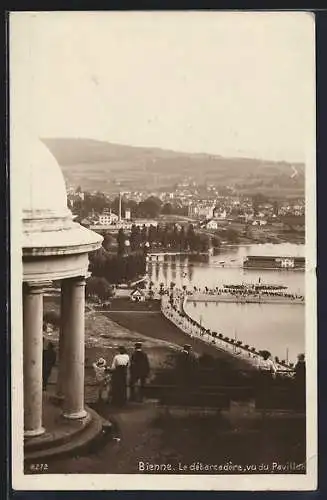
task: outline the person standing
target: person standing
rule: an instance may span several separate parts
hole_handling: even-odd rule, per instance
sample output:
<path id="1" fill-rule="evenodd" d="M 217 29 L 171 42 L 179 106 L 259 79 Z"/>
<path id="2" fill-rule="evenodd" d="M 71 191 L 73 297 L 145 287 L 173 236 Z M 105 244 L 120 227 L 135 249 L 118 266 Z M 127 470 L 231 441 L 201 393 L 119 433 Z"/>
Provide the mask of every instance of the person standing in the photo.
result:
<path id="1" fill-rule="evenodd" d="M 125 347 L 121 346 L 118 349 L 118 353 L 114 356 L 111 368 L 112 378 L 112 402 L 114 405 L 121 406 L 125 404 L 127 400 L 127 372 L 130 361 L 129 355 L 127 353 Z"/>
<path id="2" fill-rule="evenodd" d="M 95 373 L 95 377 L 97 382 L 98 388 L 98 402 L 101 402 L 103 398 L 103 392 L 106 390 L 108 382 L 108 368 L 106 360 L 103 358 L 99 358 L 96 362 L 92 364 Z"/>
<path id="3" fill-rule="evenodd" d="M 266 355 L 263 357 L 264 361 L 260 368 L 262 373 L 266 374 L 267 376 L 270 375 L 270 378 L 275 378 L 277 373 L 277 367 L 275 363 L 272 359 L 270 355 Z"/>
<path id="4" fill-rule="evenodd" d="M 261 401 L 261 403 L 265 409 L 268 409 L 272 395 L 273 384 L 277 374 L 277 367 L 273 360 L 272 361 L 271 354 L 267 351 L 263 351 L 262 358 L 259 363 L 259 390 Z"/>
<path id="5" fill-rule="evenodd" d="M 149 375 L 150 370 L 150 366 L 148 356 L 142 349 L 142 343 L 138 341 L 135 345 L 135 349 L 131 357 L 130 370 L 130 378 L 131 398 L 132 402 L 136 398 L 135 391 L 135 386 L 139 383 L 139 398 L 142 402 L 144 395 L 144 389 L 146 381 Z"/>
<path id="6" fill-rule="evenodd" d="M 299 409 L 305 409 L 306 383 L 306 373 L 305 354 L 299 354 L 297 358 L 298 360 L 295 366 L 295 388 L 296 404 Z"/>
<path id="7" fill-rule="evenodd" d="M 180 378 L 180 382 L 186 387 L 191 387 L 196 381 L 196 370 L 197 362 L 196 357 L 192 350 L 192 346 L 188 344 L 184 344 L 179 360 L 179 366 L 180 370 L 179 374 Z"/>
<path id="8" fill-rule="evenodd" d="M 43 350 L 43 374 L 42 372 L 43 378 L 43 390 L 46 391 L 48 382 L 49 379 L 54 365 L 55 365 L 56 361 L 56 353 L 54 345 L 51 341 L 49 341 L 46 349 Z"/>

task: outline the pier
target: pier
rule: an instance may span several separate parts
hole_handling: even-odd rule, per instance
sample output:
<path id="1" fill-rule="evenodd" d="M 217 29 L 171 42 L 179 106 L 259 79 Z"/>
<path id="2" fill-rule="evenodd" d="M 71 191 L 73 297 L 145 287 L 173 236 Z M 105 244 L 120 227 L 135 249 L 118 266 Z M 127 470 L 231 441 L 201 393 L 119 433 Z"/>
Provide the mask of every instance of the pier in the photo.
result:
<path id="1" fill-rule="evenodd" d="M 267 296 L 263 295 L 257 296 L 250 296 L 243 297 L 239 295 L 225 294 L 215 294 L 197 293 L 193 293 L 188 295 L 188 300 L 191 302 L 230 302 L 240 304 L 254 303 L 263 304 L 282 304 L 301 305 L 305 305 L 304 298 L 300 298 L 296 297 L 294 298 L 279 296 Z"/>

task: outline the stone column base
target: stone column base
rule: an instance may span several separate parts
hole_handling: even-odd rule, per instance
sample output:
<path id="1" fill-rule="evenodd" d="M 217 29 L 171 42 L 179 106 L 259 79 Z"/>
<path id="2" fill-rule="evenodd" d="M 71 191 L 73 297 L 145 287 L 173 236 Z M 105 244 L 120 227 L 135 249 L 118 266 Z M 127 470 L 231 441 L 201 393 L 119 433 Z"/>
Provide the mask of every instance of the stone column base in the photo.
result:
<path id="1" fill-rule="evenodd" d="M 37 429 L 28 430 L 24 430 L 24 438 L 35 437 L 41 435 L 45 433 L 45 428 L 41 427 Z"/>
<path id="2" fill-rule="evenodd" d="M 78 411 L 80 412 L 75 412 L 63 411 L 62 416 L 65 418 L 73 420 L 76 419 L 80 419 L 84 418 L 88 415 L 87 411 L 83 409 L 84 410 Z"/>

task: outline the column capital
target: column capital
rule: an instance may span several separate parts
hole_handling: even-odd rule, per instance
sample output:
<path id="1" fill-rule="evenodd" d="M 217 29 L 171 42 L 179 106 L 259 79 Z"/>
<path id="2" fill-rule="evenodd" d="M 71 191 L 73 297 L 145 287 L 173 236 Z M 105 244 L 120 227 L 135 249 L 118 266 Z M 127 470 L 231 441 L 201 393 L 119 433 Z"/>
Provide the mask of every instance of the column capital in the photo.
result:
<path id="1" fill-rule="evenodd" d="M 84 276 L 76 276 L 78 277 L 73 277 L 62 280 L 62 284 L 68 283 L 75 286 L 85 286 L 86 282 L 86 277 Z"/>
<path id="2" fill-rule="evenodd" d="M 38 294 L 43 293 L 44 290 L 48 288 L 52 285 L 52 281 L 26 281 L 28 282 L 23 282 L 23 290 L 31 294 Z"/>

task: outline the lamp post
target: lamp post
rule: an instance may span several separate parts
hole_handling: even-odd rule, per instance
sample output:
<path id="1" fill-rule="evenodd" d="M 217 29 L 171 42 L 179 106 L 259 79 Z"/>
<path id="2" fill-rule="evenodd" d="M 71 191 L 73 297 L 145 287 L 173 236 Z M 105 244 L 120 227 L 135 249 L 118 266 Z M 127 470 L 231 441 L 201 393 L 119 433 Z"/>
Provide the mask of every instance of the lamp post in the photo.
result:
<path id="1" fill-rule="evenodd" d="M 147 256 L 150 246 L 150 243 L 147 241 L 146 241 L 143 246 L 143 251 L 145 256 Z"/>

